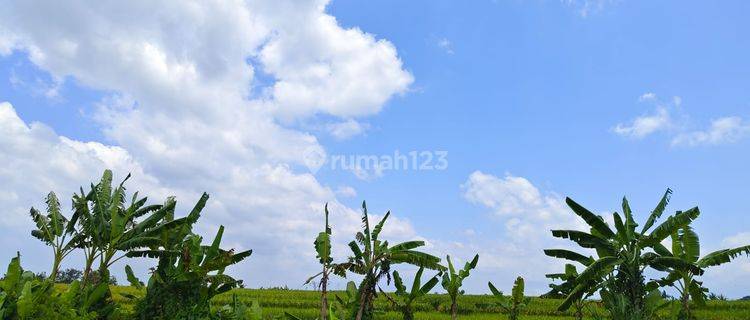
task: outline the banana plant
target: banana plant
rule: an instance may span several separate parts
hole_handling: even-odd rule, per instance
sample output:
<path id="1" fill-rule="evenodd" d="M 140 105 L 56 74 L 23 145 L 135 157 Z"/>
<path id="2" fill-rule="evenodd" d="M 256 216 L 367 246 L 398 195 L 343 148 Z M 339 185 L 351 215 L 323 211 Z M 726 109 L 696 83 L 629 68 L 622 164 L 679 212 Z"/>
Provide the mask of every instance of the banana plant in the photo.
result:
<path id="1" fill-rule="evenodd" d="M 109 267 L 113 264 L 126 256 L 126 252 L 159 244 L 161 240 L 153 235 L 158 233 L 161 229 L 166 229 L 173 226 L 165 223 L 160 224 L 165 215 L 175 207 L 175 201 L 169 197 L 164 205 L 146 205 L 147 197 L 138 198 L 138 192 L 134 193 L 130 202 L 126 207 L 124 183 L 130 178 L 130 174 L 113 190 L 112 185 L 112 174 L 111 170 L 105 170 L 99 184 L 91 186 L 91 191 L 86 194 L 75 195 L 73 201 L 76 209 L 73 220 L 77 219 L 86 238 L 82 240 L 82 245 L 89 250 L 84 250 L 86 261 L 83 280 L 85 285 L 91 271 L 94 260 L 99 259 L 99 275 L 105 282 L 109 277 Z M 140 221 L 135 220 L 142 217 L 146 217 Z"/>
<path id="2" fill-rule="evenodd" d="M 554 283 L 549 284 L 550 291 L 542 295 L 543 298 L 553 298 L 558 299 L 567 297 L 574 288 L 576 279 L 579 275 L 578 271 L 575 265 L 571 264 L 566 264 L 564 273 L 550 274 L 545 275 L 547 279 L 563 281 L 560 284 Z M 579 298 L 573 301 L 572 305 L 574 309 L 574 316 L 576 320 L 583 320 L 583 313 L 587 299 L 596 293 L 595 289 L 587 292 Z"/>
<path id="3" fill-rule="evenodd" d="M 235 253 L 233 249 L 225 250 L 220 248 L 225 226 L 220 226 L 216 235 L 210 245 L 202 245 L 202 237 L 192 232 L 192 227 L 197 221 L 208 199 L 208 195 L 204 193 L 198 202 L 186 217 L 174 219 L 174 206 L 169 206 L 161 226 L 167 226 L 146 231 L 145 236 L 159 239 L 159 243 L 143 250 L 132 250 L 127 253 L 127 257 L 143 257 L 158 258 L 158 264 L 148 282 L 144 299 L 137 305 L 136 310 L 142 318 L 154 318 L 159 319 L 164 317 L 183 318 L 208 317 L 210 313 L 210 298 L 239 286 L 243 282 L 223 273 L 226 268 L 243 260 L 252 254 L 252 250 Z M 130 282 L 137 286 L 138 281 L 134 276 L 128 275 Z"/>
<path id="4" fill-rule="evenodd" d="M 393 271 L 393 277 L 396 290 L 393 297 L 384 292 L 382 289 L 380 291 L 394 307 L 402 312 L 403 318 L 405 320 L 413 320 L 414 316 L 413 307 L 414 301 L 428 294 L 437 284 L 439 282 L 438 275 L 436 275 L 431 278 L 423 285 L 421 285 L 421 279 L 424 269 L 423 267 L 420 267 L 416 274 L 410 292 L 404 285 L 402 279 L 397 271 Z"/>
<path id="5" fill-rule="evenodd" d="M 322 271 L 307 279 L 305 284 L 309 284 L 315 279 L 320 277 L 320 281 L 318 285 L 321 291 L 321 307 L 320 314 L 321 320 L 328 320 L 330 311 L 328 297 L 328 289 L 327 289 L 329 278 L 332 273 L 344 277 L 346 270 L 333 262 L 331 251 L 331 240 L 332 230 L 329 224 L 329 215 L 328 206 L 327 202 L 324 208 L 325 216 L 325 229 L 319 233 L 314 242 L 314 246 L 317 253 L 317 257 L 322 267 Z"/>
<path id="6" fill-rule="evenodd" d="M 527 307 L 531 299 L 524 297 L 524 279 L 519 276 L 515 281 L 512 289 L 511 296 L 507 297 L 490 282 L 488 282 L 489 289 L 498 300 L 497 304 L 508 316 L 508 320 L 517 320 L 521 311 Z"/>
<path id="7" fill-rule="evenodd" d="M 53 266 L 48 278 L 55 282 L 61 262 L 72 252 L 79 246 L 83 236 L 76 228 L 77 216 L 73 216 L 73 219 L 68 219 L 62 214 L 59 200 L 54 192 L 50 192 L 45 199 L 46 205 L 46 215 L 32 207 L 30 210 L 30 215 L 35 223 L 36 229 L 32 230 L 31 235 L 40 240 L 53 249 Z"/>
<path id="8" fill-rule="evenodd" d="M 75 307 L 79 294 L 77 281 L 73 282 L 65 292 L 57 292 L 52 279 L 38 279 L 33 272 L 23 270 L 21 266 L 20 253 L 17 253 L 16 257 L 12 258 L 4 277 L 0 283 L 0 319 L 92 319 L 92 315 L 88 314 L 83 307 L 79 310 Z M 91 296 L 87 296 L 83 303 L 90 303 L 98 298 Z"/>
<path id="9" fill-rule="evenodd" d="M 464 293 L 461 289 L 463 282 L 463 280 L 469 276 L 472 269 L 476 268 L 478 262 L 479 256 L 478 254 L 469 262 L 465 263 L 464 267 L 457 273 L 449 256 L 446 257 L 448 264 L 447 272 L 443 273 L 441 285 L 447 292 L 451 301 L 451 316 L 453 320 L 457 319 L 457 312 L 458 306 L 457 302 L 458 296 Z"/>
<path id="10" fill-rule="evenodd" d="M 583 248 L 594 249 L 598 258 L 589 257 L 572 251 L 561 249 L 545 250 L 546 255 L 581 263 L 586 267 L 574 281 L 575 286 L 558 308 L 562 311 L 568 309 L 574 302 L 580 300 L 585 293 L 606 287 L 613 296 L 622 295 L 636 318 L 646 318 L 645 296 L 660 285 L 655 281 L 646 282 L 642 272 L 648 267 L 661 271 L 671 268 L 689 268 L 697 274 L 703 274 L 701 269 L 687 264 L 679 258 L 675 258 L 661 242 L 678 230 L 687 226 L 700 215 L 698 206 L 683 212 L 679 211 L 654 227 L 657 220 L 662 216 L 669 201 L 672 191 L 668 189 L 646 221 L 640 231 L 636 230 L 638 225 L 635 221 L 627 199 L 623 197 L 622 206 L 624 218 L 616 211 L 613 215 L 615 228 L 614 232 L 601 216 L 596 215 L 571 199 L 566 197 L 567 205 L 590 226 L 590 232 L 574 230 L 552 230 L 552 236 L 571 240 Z"/>
<path id="11" fill-rule="evenodd" d="M 335 316 L 337 314 L 341 315 L 341 318 L 346 318 L 350 311 L 356 309 L 358 305 L 358 290 L 355 281 L 349 281 L 344 292 L 344 296 L 335 295 L 337 306 L 336 313 L 332 312 L 329 312 L 330 317 L 332 320 Z"/>
<path id="12" fill-rule="evenodd" d="M 716 266 L 730 262 L 738 256 L 743 254 L 750 255 L 750 245 L 743 246 L 729 249 L 724 249 L 712 252 L 701 258 L 700 240 L 698 236 L 690 226 L 685 226 L 671 235 L 672 245 L 671 254 L 675 257 L 682 260 L 688 267 L 676 268 L 670 268 L 668 275 L 659 281 L 660 285 L 673 287 L 680 293 L 681 310 L 679 316 L 680 319 L 691 319 L 693 318 L 690 306 L 691 301 L 700 306 L 705 305 L 705 301 L 707 297 L 708 289 L 704 287 L 702 282 L 695 279 L 700 275 L 693 272 L 697 269 L 702 270 L 711 267 Z"/>
<path id="13" fill-rule="evenodd" d="M 445 268 L 440 265 L 440 258 L 426 253 L 414 250 L 425 245 L 424 241 L 408 241 L 391 246 L 388 241 L 380 241 L 379 236 L 387 219 L 390 215 L 390 211 L 386 213 L 382 219 L 371 229 L 366 205 L 363 201 L 362 208 L 363 214 L 362 218 L 363 230 L 357 233 L 355 241 L 348 243 L 353 255 L 341 267 L 355 274 L 363 275 L 363 279 L 358 290 L 358 306 L 356 310 L 352 310 L 351 317 L 357 320 L 372 319 L 373 311 L 373 302 L 377 294 L 376 289 L 379 282 L 384 278 L 390 279 L 391 266 L 404 263 L 422 267 L 433 270 L 441 270 Z"/>
<path id="14" fill-rule="evenodd" d="M 498 300 L 497 305 L 501 308 L 504 313 L 508 314 L 508 320 L 517 320 L 520 313 L 527 306 L 531 299 L 524 297 L 524 279 L 519 276 L 514 282 L 511 293 L 509 297 L 504 296 L 502 292 L 495 287 L 491 282 L 488 282 L 488 286 L 491 292 Z"/>

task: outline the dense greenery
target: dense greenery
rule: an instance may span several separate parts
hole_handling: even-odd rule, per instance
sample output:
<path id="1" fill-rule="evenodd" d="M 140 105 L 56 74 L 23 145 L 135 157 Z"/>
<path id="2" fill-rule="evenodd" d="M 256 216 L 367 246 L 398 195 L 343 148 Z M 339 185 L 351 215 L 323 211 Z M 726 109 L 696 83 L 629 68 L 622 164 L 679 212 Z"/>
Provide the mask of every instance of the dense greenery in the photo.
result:
<path id="1" fill-rule="evenodd" d="M 598 292 L 611 318 L 615 320 L 640 320 L 655 319 L 659 311 L 669 306 L 657 289 L 662 286 L 672 285 L 681 279 L 685 282 L 682 286 L 683 309 L 678 317 L 682 319 L 691 319 L 687 297 L 703 296 L 705 292 L 700 283 L 695 282 L 692 277 L 702 275 L 706 266 L 725 262 L 742 253 L 750 254 L 750 248 L 744 247 L 712 253 L 703 264 L 696 258 L 699 253 L 697 237 L 689 226 L 700 214 L 698 207 L 683 211 L 678 211 L 660 224 L 656 224 L 666 210 L 672 191 L 668 189 L 639 231 L 626 197 L 621 201 L 624 218 L 617 212 L 613 213 L 614 229 L 613 231 L 603 217 L 596 215 L 571 199 L 565 198 L 569 207 L 590 226 L 590 232 L 574 230 L 552 230 L 552 236 L 571 240 L 583 248 L 592 249 L 598 254 L 596 258 L 563 249 L 544 250 L 547 255 L 579 263 L 586 268 L 580 273 L 569 267 L 564 275 L 551 275 L 566 282 L 552 289 L 567 295 L 559 309 L 566 310 L 575 304 L 578 310 L 586 297 Z M 644 272 L 647 268 L 670 273 L 665 279 L 645 281 Z M 667 238 L 672 238 L 673 253 L 662 244 Z"/>
<path id="2" fill-rule="evenodd" d="M 45 198 L 45 213 L 31 207 L 30 214 L 36 226 L 31 234 L 52 249 L 52 266 L 49 276 L 41 276 L 22 269 L 20 253 L 11 260 L 0 284 L 0 319 L 340 319 L 495 319 L 501 314 L 508 319 L 611 319 L 615 320 L 700 319 L 750 319 L 750 303 L 729 302 L 720 295 L 711 294 L 699 279 L 706 268 L 726 263 L 743 254 L 750 255 L 750 246 L 719 250 L 700 257 L 700 240 L 690 224 L 701 215 L 697 207 L 668 216 L 659 224 L 672 194 L 668 189 L 640 229 L 626 198 L 622 199 L 622 213 L 612 213 L 613 228 L 604 219 L 567 197 L 566 204 L 591 227 L 587 230 L 552 230 L 552 236 L 569 240 L 597 255 L 590 256 L 565 249 L 545 249 L 547 256 L 568 260 L 563 273 L 549 274 L 551 290 L 540 298 L 524 297 L 524 278 L 517 278 L 508 297 L 489 282 L 490 295 L 469 296 L 461 289 L 463 282 L 478 265 L 479 254 L 456 270 L 449 255 L 445 266 L 437 256 L 418 250 L 426 245 L 423 241 L 409 241 L 393 244 L 380 236 L 391 213 L 388 211 L 372 228 L 366 204 L 362 202 L 362 228 L 348 245 L 351 253 L 345 260 L 335 262 L 332 253 L 333 233 L 326 204 L 324 229 L 315 237 L 313 244 L 321 269 L 306 282 L 318 281 L 319 292 L 276 290 L 261 291 L 238 289 L 243 282 L 224 273 L 225 269 L 250 257 L 252 250 L 239 252 L 220 248 L 225 226 L 220 226 L 211 243 L 204 244 L 202 237 L 192 231 L 210 197 L 204 193 L 187 216 L 175 218 L 176 199 L 170 196 L 161 204 L 151 204 L 137 192 L 127 198 L 125 184 L 130 176 L 114 187 L 112 171 L 106 170 L 98 183 L 73 195 L 71 213 L 66 215 L 56 194 L 51 191 Z M 109 269 L 122 258 L 157 259 L 147 283 L 141 282 L 127 264 L 125 270 L 130 287 L 117 287 Z M 82 271 L 74 269 L 59 270 L 61 263 L 75 251 L 83 252 Z M 417 270 L 410 288 L 406 287 L 400 273 L 392 268 L 400 264 L 416 266 Z M 329 292 L 330 277 L 346 278 L 351 275 L 360 279 L 359 284 L 349 280 L 345 291 Z M 678 299 L 669 299 L 659 289 L 670 286 L 679 291 Z M 644 272 L 648 269 L 663 273 L 661 278 L 646 281 Z M 395 283 L 396 292 L 386 292 L 380 285 Z M 439 283 L 446 295 L 429 294 Z M 433 270 L 432 276 L 423 281 L 425 270 Z M 573 263 L 584 266 L 580 272 Z M 601 300 L 591 300 L 597 293 Z M 663 244 L 671 240 L 670 249 Z"/>

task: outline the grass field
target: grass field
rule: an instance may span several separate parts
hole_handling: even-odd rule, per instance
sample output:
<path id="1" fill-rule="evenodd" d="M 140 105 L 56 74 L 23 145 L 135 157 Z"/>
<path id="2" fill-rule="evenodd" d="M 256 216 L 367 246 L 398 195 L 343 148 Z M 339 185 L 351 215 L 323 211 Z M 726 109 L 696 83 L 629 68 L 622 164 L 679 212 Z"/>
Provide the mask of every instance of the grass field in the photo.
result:
<path id="1" fill-rule="evenodd" d="M 249 305 L 256 299 L 262 307 L 264 319 L 272 319 L 276 316 L 283 315 L 285 311 L 304 319 L 315 319 L 319 313 L 319 293 L 312 291 L 261 289 L 237 289 L 214 298 L 214 305 L 219 306 L 229 303 L 234 293 L 239 299 Z M 695 316 L 700 320 L 750 320 L 750 301 L 710 301 L 706 307 L 696 309 Z M 494 298 L 488 295 L 468 295 L 460 297 L 459 303 L 460 319 L 473 320 L 506 319 L 494 305 Z M 537 320 L 554 320 L 573 319 L 571 312 L 559 312 L 555 310 L 561 300 L 533 298 L 530 305 L 523 314 L 522 319 Z M 449 301 L 446 295 L 432 294 L 417 302 L 415 307 L 417 319 L 451 319 L 447 312 Z M 127 293 L 139 296 L 144 294 L 131 287 L 115 287 L 113 291 L 115 300 L 129 310 L 133 307 L 133 302 L 123 297 L 120 293 Z M 376 309 L 384 311 L 375 318 L 389 320 L 401 319 L 400 313 L 394 311 L 384 298 L 380 297 L 376 303 Z M 590 306 L 588 319 L 592 319 L 591 312 L 603 313 L 603 309 L 597 308 L 593 302 Z M 344 294 L 339 292 L 333 292 L 333 294 Z"/>

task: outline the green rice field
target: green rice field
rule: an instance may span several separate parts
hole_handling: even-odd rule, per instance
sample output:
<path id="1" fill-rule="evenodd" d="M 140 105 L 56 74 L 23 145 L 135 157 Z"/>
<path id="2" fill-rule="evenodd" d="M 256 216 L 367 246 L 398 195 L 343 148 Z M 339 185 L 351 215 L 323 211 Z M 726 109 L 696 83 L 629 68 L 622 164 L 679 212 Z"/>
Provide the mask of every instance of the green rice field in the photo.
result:
<path id="1" fill-rule="evenodd" d="M 236 289 L 230 292 L 214 297 L 213 305 L 217 307 L 227 304 L 231 301 L 232 295 L 236 294 L 239 300 L 249 305 L 254 301 L 258 301 L 262 307 L 264 319 L 275 319 L 283 316 L 285 311 L 304 319 L 316 319 L 319 314 L 319 293 L 314 291 L 267 289 Z M 750 301 L 709 301 L 707 306 L 695 309 L 695 317 L 700 320 L 750 320 Z M 494 304 L 495 300 L 491 295 L 467 295 L 459 297 L 459 319 L 474 320 L 507 319 Z M 562 300 L 533 298 L 529 306 L 523 314 L 521 319 L 538 320 L 554 320 L 573 319 L 572 311 L 560 312 L 555 309 Z M 451 319 L 448 311 L 450 303 L 447 295 L 439 294 L 431 294 L 418 301 L 415 306 L 416 314 L 416 319 Z M 392 320 L 402 319 L 401 314 L 395 311 L 381 295 L 376 302 L 376 309 L 385 311 L 377 315 L 375 319 Z M 116 302 L 120 303 L 126 310 L 133 308 L 132 302 L 121 295 L 125 293 L 138 296 L 144 294 L 132 287 L 114 287 L 113 292 Z M 596 319 L 593 314 L 605 312 L 592 301 L 587 312 L 587 319 Z M 333 295 L 344 295 L 340 292 L 332 292 Z"/>

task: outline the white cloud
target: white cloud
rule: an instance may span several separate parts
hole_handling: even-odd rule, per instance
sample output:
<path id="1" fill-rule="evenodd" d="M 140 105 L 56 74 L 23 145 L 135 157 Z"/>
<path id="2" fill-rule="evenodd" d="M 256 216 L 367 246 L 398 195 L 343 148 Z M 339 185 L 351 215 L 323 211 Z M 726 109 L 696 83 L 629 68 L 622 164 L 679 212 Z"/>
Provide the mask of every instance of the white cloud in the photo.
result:
<path id="1" fill-rule="evenodd" d="M 726 238 L 721 242 L 726 246 L 729 247 L 736 247 L 750 245 L 750 232 L 742 232 Z"/>
<path id="2" fill-rule="evenodd" d="M 716 145 L 736 142 L 744 138 L 750 134 L 750 124 L 748 124 L 740 117 L 732 116 L 734 117 L 725 117 L 713 120 L 710 127 L 706 130 L 681 133 L 676 136 L 672 139 L 672 145 L 696 146 L 699 145 Z"/>
<path id="3" fill-rule="evenodd" d="M 639 98 L 640 103 L 641 102 L 646 101 L 652 101 L 656 99 L 656 95 L 654 93 L 650 92 L 642 94 Z"/>
<path id="4" fill-rule="evenodd" d="M 494 215 L 501 218 L 507 219 L 506 224 L 508 231 L 522 235 L 527 233 L 520 229 L 528 228 L 539 229 L 539 224 L 558 228 L 566 226 L 571 227 L 579 226 L 576 216 L 572 215 L 562 197 L 553 193 L 543 194 L 526 178 L 513 176 L 509 174 L 502 178 L 476 170 L 468 178 L 466 182 L 462 185 L 463 195 L 469 202 L 481 205 L 491 210 Z M 548 228 L 543 232 L 548 233 Z"/>
<path id="5" fill-rule="evenodd" d="M 326 126 L 326 128 L 330 135 L 339 140 L 345 140 L 363 133 L 369 128 L 369 125 L 352 119 L 347 120 L 342 122 L 331 123 Z"/>
<path id="6" fill-rule="evenodd" d="M 612 128 L 612 132 L 624 137 L 636 139 L 641 139 L 658 132 L 666 132 L 670 138 L 672 146 L 684 146 L 715 145 L 733 143 L 741 140 L 750 134 L 750 125 L 739 116 L 729 116 L 712 120 L 710 128 L 703 130 L 690 130 L 688 124 L 689 116 L 681 110 L 682 97 L 674 96 L 670 101 L 661 101 L 655 93 L 648 92 L 639 97 L 639 102 L 646 102 L 655 104 L 655 110 L 651 113 L 636 118 L 627 124 L 618 124 Z"/>
<path id="7" fill-rule="evenodd" d="M 452 43 L 446 38 L 442 38 L 438 40 L 437 45 L 437 46 L 443 50 L 448 54 L 454 54 L 453 48 L 452 47 Z"/>
<path id="8" fill-rule="evenodd" d="M 658 131 L 664 130 L 670 127 L 671 123 L 670 115 L 666 108 L 662 107 L 658 107 L 654 113 L 638 117 L 629 124 L 627 125 L 623 124 L 619 124 L 612 130 L 619 135 L 639 139 L 647 136 Z"/>
<path id="9" fill-rule="evenodd" d="M 58 135 L 41 123 L 24 124 L 8 104 L 3 105 L 0 130 L 8 133 L 2 136 L 0 197 L 13 200 L 0 225 L 7 238 L 21 238 L 29 229 L 9 227 L 28 222 L 25 216 L 29 205 L 52 189 L 66 195 L 96 178 L 104 167 L 113 167 L 118 177 L 132 171 L 135 178 L 130 190 L 140 190 L 156 201 L 169 194 L 176 194 L 182 209 L 189 208 L 203 190 L 212 195 L 199 231 L 211 234 L 221 223 L 228 226 L 225 242 L 256 250 L 253 257 L 236 272 L 252 285 L 301 284 L 315 260 L 309 246 L 319 228 L 324 203 L 330 202 L 340 248 L 359 226 L 359 213 L 336 202 L 336 193 L 309 174 L 298 173 L 294 168 L 304 164 L 304 153 L 313 149 L 324 151 L 314 135 L 279 125 L 279 120 L 299 119 L 321 113 L 346 119 L 378 113 L 389 98 L 406 91 L 413 78 L 403 67 L 392 44 L 355 28 L 342 28 L 325 10 L 328 1 L 301 1 L 131 2 L 124 4 L 40 1 L 25 1 L 6 4 L 0 12 L 0 55 L 17 50 L 27 53 L 30 61 L 54 78 L 72 77 L 78 84 L 112 93 L 98 105 L 94 118 L 112 145 L 72 140 Z M 391 235 L 403 238 L 417 236 L 407 220 L 394 219 L 388 223 Z M 261 69 L 276 80 L 268 87 L 254 92 L 255 71 Z M 36 250 L 15 241 L 24 251 Z"/>
<path id="10" fill-rule="evenodd" d="M 550 233 L 550 229 L 569 229 L 586 230 L 585 225 L 566 205 L 563 198 L 553 192 L 543 193 L 527 179 L 507 174 L 503 178 L 475 170 L 461 186 L 464 198 L 470 202 L 488 209 L 498 224 L 504 228 L 504 232 L 493 232 L 490 238 L 473 233 L 468 242 L 462 244 L 469 253 L 479 252 L 481 261 L 479 271 L 484 278 L 491 277 L 511 284 L 516 275 L 522 275 L 527 280 L 530 291 L 539 294 L 546 290 L 548 281 L 544 277 L 545 273 L 558 272 L 562 269 L 563 261 L 547 257 L 542 253 L 545 248 L 572 248 L 569 242 L 553 238 Z M 447 245 L 446 251 L 456 251 L 455 246 Z M 530 264 L 529 261 L 544 262 Z"/>
<path id="11" fill-rule="evenodd" d="M 636 139 L 641 139 L 660 131 L 666 131 L 674 128 L 675 124 L 671 112 L 680 105 L 681 97 L 673 97 L 672 102 L 663 102 L 653 92 L 648 92 L 641 95 L 637 101 L 655 104 L 655 110 L 649 114 L 645 114 L 634 119 L 627 124 L 619 123 L 611 131 L 621 136 Z"/>
<path id="12" fill-rule="evenodd" d="M 341 197 L 348 197 L 346 198 L 356 197 L 357 193 L 355 189 L 353 187 L 349 186 L 341 186 L 336 190 L 336 194 Z"/>

